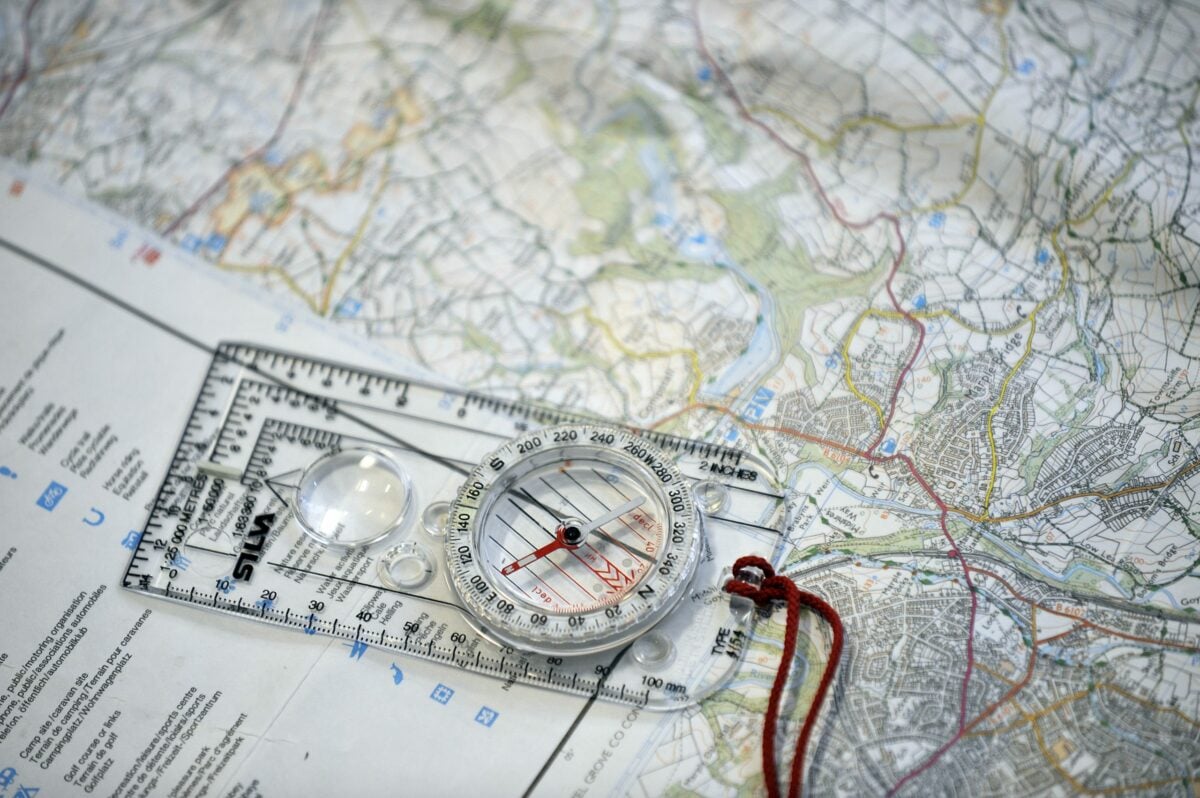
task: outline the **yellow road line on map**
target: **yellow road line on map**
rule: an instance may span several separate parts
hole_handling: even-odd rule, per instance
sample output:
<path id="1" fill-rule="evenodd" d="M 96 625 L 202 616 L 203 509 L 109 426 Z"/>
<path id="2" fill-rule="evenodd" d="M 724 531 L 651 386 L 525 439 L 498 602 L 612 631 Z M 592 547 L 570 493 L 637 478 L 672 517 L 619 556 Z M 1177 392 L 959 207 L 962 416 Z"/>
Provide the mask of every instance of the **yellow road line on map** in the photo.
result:
<path id="1" fill-rule="evenodd" d="M 1098 689 L 1104 689 L 1112 691 L 1153 711 L 1173 714 L 1194 727 L 1200 728 L 1200 722 L 1192 718 L 1175 707 L 1165 706 L 1136 695 L 1115 684 L 1107 683 L 1097 685 Z"/>
<path id="2" fill-rule="evenodd" d="M 950 309 L 944 308 L 928 311 L 913 311 L 906 314 L 902 312 L 890 309 L 878 309 L 872 308 L 865 311 L 863 315 L 872 315 L 901 320 L 910 317 L 920 319 L 932 319 L 942 317 L 949 318 L 960 326 L 974 333 L 986 335 L 1003 335 L 1015 331 L 1025 324 L 1025 319 L 1021 319 L 1007 327 L 991 329 L 976 326 Z"/>
<path id="3" fill-rule="evenodd" d="M 693 376 L 693 384 L 686 403 L 690 404 L 694 402 L 700 388 L 702 376 L 698 355 L 695 350 L 689 349 L 659 350 L 643 352 L 638 352 L 627 347 L 616 335 L 607 323 L 597 317 L 592 313 L 590 308 L 585 308 L 582 312 L 588 322 L 602 331 L 611 344 L 626 356 L 640 360 L 677 357 L 684 356 L 688 358 Z"/>
<path id="4" fill-rule="evenodd" d="M 999 461 L 994 432 L 994 420 L 1002 405 L 1012 380 L 1031 354 L 1033 340 L 1036 333 L 1037 315 L 1044 307 L 1062 296 L 1069 281 L 1069 265 L 1066 254 L 1059 241 L 1062 230 L 1091 220 L 1100 209 L 1110 201 L 1116 188 L 1129 177 L 1138 158 L 1134 155 L 1126 163 L 1121 172 L 1084 214 L 1059 223 L 1051 232 L 1051 244 L 1060 263 L 1061 277 L 1055 292 L 1035 305 L 1029 316 L 1006 327 L 991 330 L 977 327 L 948 309 L 904 313 L 897 310 L 869 308 L 863 311 L 854 322 L 841 347 L 841 354 L 846 364 L 845 381 L 852 394 L 872 408 L 882 429 L 885 420 L 882 408 L 879 403 L 862 393 L 853 380 L 853 368 L 849 350 L 864 321 L 871 316 L 898 320 L 907 318 L 928 319 L 942 317 L 949 318 L 970 331 L 991 336 L 1009 334 L 1028 323 L 1030 327 L 1021 356 L 1003 379 L 997 399 L 989 409 L 987 417 L 987 432 L 990 460 L 989 476 L 981 513 L 977 514 L 960 508 L 948 509 L 977 522 L 1017 520 L 1037 514 L 1040 510 L 1009 516 L 989 518 L 990 502 L 994 491 Z"/>
<path id="5" fill-rule="evenodd" d="M 216 264 L 219 269 L 227 271 L 242 273 L 264 274 L 273 273 L 279 276 L 287 285 L 291 291 L 303 300 L 315 313 L 319 313 L 318 306 L 314 300 L 295 280 L 285 269 L 273 264 L 237 264 L 220 261 Z"/>
<path id="6" fill-rule="evenodd" d="M 1038 654 L 1038 646 L 1037 605 L 1030 605 L 1030 636 L 1028 645 L 1029 653 L 1024 674 L 1019 681 L 1013 681 L 1006 678 L 981 663 L 975 663 L 981 669 L 1008 684 L 1010 689 L 999 699 L 991 703 L 978 715 L 966 725 L 964 732 L 970 735 L 974 728 L 982 723 L 1002 706 L 1012 700 L 1017 707 L 1017 712 L 1021 709 L 1016 703 L 1015 698 L 1031 681 L 1035 670 Z"/>
<path id="7" fill-rule="evenodd" d="M 823 148 L 834 149 L 849 131 L 857 128 L 880 127 L 902 134 L 960 129 L 973 124 L 977 126 L 973 147 L 970 173 L 964 184 L 954 196 L 946 200 L 914 209 L 908 213 L 914 215 L 944 209 L 960 203 L 977 179 L 983 138 L 986 128 L 986 117 L 1001 86 L 1011 74 L 1008 63 L 1008 39 L 1003 27 L 1003 19 L 1009 8 L 1005 3 L 994 15 L 997 35 L 1000 41 L 998 61 L 1001 67 L 1001 76 L 990 88 L 978 112 L 972 116 L 944 122 L 901 124 L 876 114 L 870 114 L 846 120 L 836 127 L 831 137 L 825 138 L 786 111 L 766 104 L 748 106 L 746 111 L 752 115 L 762 113 L 777 117 L 789 123 L 806 138 Z"/>
<path id="8" fill-rule="evenodd" d="M 1006 327 L 991 330 L 975 326 L 949 309 L 939 309 L 931 311 L 914 311 L 907 314 L 891 309 L 868 308 L 861 313 L 852 326 L 841 348 L 842 357 L 846 365 L 845 381 L 850 391 L 860 400 L 870 405 L 874 410 L 882 430 L 885 419 L 881 406 L 859 390 L 853 381 L 852 372 L 852 362 L 849 355 L 849 347 L 865 319 L 873 316 L 896 320 L 904 320 L 908 318 L 929 319 L 944 317 L 948 318 L 965 328 L 975 333 L 987 335 L 1003 335 L 1015 331 L 1026 323 L 1025 318 Z"/>
<path id="9" fill-rule="evenodd" d="M 1094 490 L 1083 491 L 1067 495 L 1041 506 L 1020 513 L 1004 516 L 988 516 L 976 514 L 964 509 L 951 506 L 947 508 L 949 512 L 961 515 L 972 521 L 983 523 L 1002 523 L 1030 518 L 1066 502 L 1082 498 L 1097 498 L 1109 500 L 1127 495 L 1166 488 L 1183 476 L 1200 467 L 1200 460 L 1196 460 L 1181 469 L 1170 479 L 1148 484 L 1132 486 L 1109 492 Z"/>
<path id="10" fill-rule="evenodd" d="M 969 125 L 975 122 L 977 117 L 962 118 L 943 123 L 926 123 L 900 124 L 881 116 L 871 114 L 849 119 L 840 124 L 829 138 L 824 138 L 786 111 L 767 105 L 748 105 L 748 111 L 752 114 L 764 113 L 786 121 L 794 127 L 805 137 L 822 147 L 833 150 L 851 129 L 866 127 L 882 127 L 900 133 L 930 132 L 942 130 L 951 130 Z"/>
<path id="11" fill-rule="evenodd" d="M 1011 687 L 1017 686 L 1017 681 L 1005 676 L 994 669 L 981 662 L 976 662 L 974 667 L 1004 683 Z M 988 732 L 969 732 L 966 736 L 975 736 L 987 733 Z"/>
<path id="12" fill-rule="evenodd" d="M 1000 41 L 1000 53 L 1001 75 L 998 81 L 992 85 L 978 113 L 971 118 L 953 123 L 933 123 L 925 125 L 899 126 L 877 117 L 862 117 L 863 123 L 859 124 L 853 118 L 840 126 L 832 139 L 828 141 L 822 139 L 796 120 L 790 120 L 808 137 L 820 144 L 835 144 L 849 127 L 865 125 L 867 120 L 898 132 L 928 130 L 951 129 L 971 124 L 977 125 L 973 148 L 970 175 L 958 192 L 950 199 L 915 209 L 909 212 L 914 215 L 943 209 L 960 203 L 977 179 L 983 138 L 988 111 L 1002 84 L 1010 75 L 1007 58 L 1008 40 L 1003 28 L 1003 17 L 1007 10 L 1005 6 L 996 16 L 996 31 Z M 875 311 L 868 308 L 854 323 L 842 346 L 842 355 L 846 365 L 845 383 L 855 397 L 871 406 L 878 419 L 881 431 L 885 423 L 884 413 L 879 403 L 862 393 L 853 382 L 851 363 L 848 352 L 850 344 L 866 317 L 870 315 L 879 315 L 891 318 L 904 318 L 906 314 L 895 311 Z M 974 328 L 963 319 L 947 311 L 936 311 L 928 314 L 914 313 L 906 315 L 918 318 L 929 318 L 935 315 L 947 315 L 973 331 L 989 334 L 999 334 Z M 786 115 L 768 108 L 768 112 Z"/>
<path id="13" fill-rule="evenodd" d="M 352 238 L 339 256 L 325 284 L 318 310 L 318 315 L 325 316 L 328 312 L 334 285 L 350 255 L 359 245 L 367 229 L 390 178 L 392 170 L 392 160 L 389 156 L 380 175 L 379 182 L 366 210 L 363 214 Z M 395 143 L 393 139 L 387 146 Z"/>
<path id="14" fill-rule="evenodd" d="M 275 274 L 287 285 L 289 289 L 306 303 L 317 315 L 324 316 L 328 313 L 334 286 L 347 260 L 363 239 L 374 212 L 381 198 L 391 174 L 392 163 L 390 157 L 384 167 L 380 176 L 380 181 L 351 239 L 342 251 L 328 277 L 318 299 L 308 294 L 286 270 L 275 264 L 241 264 L 218 262 L 216 267 L 227 271 L 258 274 Z M 393 141 L 384 146 L 390 146 Z"/>
<path id="15" fill-rule="evenodd" d="M 861 392 L 854 383 L 852 376 L 852 363 L 849 353 L 849 346 L 856 335 L 862 323 L 871 313 L 870 308 L 858 317 L 844 340 L 841 351 L 842 357 L 846 365 L 845 372 L 845 381 L 850 391 L 860 400 L 870 405 L 876 414 L 881 432 L 885 423 L 884 413 L 881 406 L 874 400 Z"/>
<path id="16" fill-rule="evenodd" d="M 1082 216 L 1064 220 L 1055 226 L 1050 235 L 1051 244 L 1059 261 L 1061 272 L 1059 284 L 1054 293 L 1037 303 L 1028 317 L 1030 328 L 1022 355 L 1003 380 L 997 400 L 990 409 L 987 418 L 987 433 L 991 463 L 988 481 L 982 505 L 982 516 L 988 516 L 997 475 L 999 458 L 994 436 L 993 421 L 1003 401 L 1009 384 L 1030 354 L 1036 327 L 1036 315 L 1047 305 L 1056 300 L 1064 293 L 1069 280 L 1069 264 L 1066 253 L 1059 241 L 1059 235 L 1066 228 L 1090 221 L 1111 199 L 1116 188 L 1129 177 L 1139 156 L 1133 155 L 1126 163 L 1121 172 Z"/>
<path id="17" fill-rule="evenodd" d="M 1045 717 L 1056 712 L 1065 706 L 1084 698 L 1094 691 L 1106 691 L 1115 693 L 1126 699 L 1130 700 L 1151 711 L 1172 714 L 1193 727 L 1200 728 L 1200 722 L 1174 707 L 1165 706 L 1132 693 L 1116 684 L 1101 681 L 1092 688 L 1085 688 L 1061 698 L 1041 709 L 1030 713 L 1018 707 L 1020 717 L 1005 725 L 976 732 L 971 732 L 971 736 L 988 736 L 1012 731 L 1028 723 L 1035 723 Z"/>
<path id="18" fill-rule="evenodd" d="M 747 107 L 751 114 L 765 113 L 787 121 L 807 138 L 822 147 L 833 150 L 851 130 L 867 127 L 880 127 L 900 134 L 954 130 L 973 124 L 979 125 L 981 129 L 976 135 L 974 164 L 969 182 L 974 182 L 979 158 L 983 124 L 988 110 L 1000 86 L 1010 74 L 1006 57 L 1007 37 L 1002 26 L 1002 19 L 1007 10 L 1006 6 L 997 16 L 997 33 L 1001 41 L 999 60 L 1002 72 L 1001 78 L 991 87 L 979 113 L 969 117 L 940 122 L 902 124 L 877 114 L 869 114 L 849 119 L 841 123 L 827 139 L 823 137 L 786 111 L 768 105 L 756 105 Z"/>
<path id="19" fill-rule="evenodd" d="M 1035 723 L 1042 718 L 1055 712 L 1064 706 L 1084 698 L 1091 692 L 1086 688 L 1063 697 L 1043 708 L 1034 712 L 1026 711 L 1015 701 L 1020 717 L 1005 725 L 991 728 L 976 732 L 971 732 L 971 736 L 989 736 L 1007 733 L 1013 731 L 1026 724 Z"/>
<path id="20" fill-rule="evenodd" d="M 1003 17 L 1007 10 L 1006 6 L 1001 13 L 996 14 L 996 30 L 1000 43 L 998 60 L 1001 65 L 1001 76 L 991 87 L 976 117 L 972 120 L 976 126 L 975 136 L 969 176 L 960 189 L 949 199 L 914 209 L 909 214 L 917 215 L 946 209 L 960 203 L 972 188 L 978 177 L 983 138 L 987 127 L 987 115 L 1000 87 L 1011 75 L 1008 64 L 1008 39 L 1003 27 Z"/>
<path id="21" fill-rule="evenodd" d="M 999 457 L 994 434 L 994 419 L 1002 405 L 1010 383 L 1031 353 L 1033 340 L 1036 333 L 1036 314 L 1041 304 L 1029 316 L 1029 328 L 1023 350 L 1017 361 L 1007 374 L 1003 380 L 996 400 L 988 411 L 986 426 L 990 457 L 991 462 L 988 483 L 982 505 L 982 514 L 987 517 L 989 510 L 991 497 L 993 492 L 998 471 L 998 465 Z"/>

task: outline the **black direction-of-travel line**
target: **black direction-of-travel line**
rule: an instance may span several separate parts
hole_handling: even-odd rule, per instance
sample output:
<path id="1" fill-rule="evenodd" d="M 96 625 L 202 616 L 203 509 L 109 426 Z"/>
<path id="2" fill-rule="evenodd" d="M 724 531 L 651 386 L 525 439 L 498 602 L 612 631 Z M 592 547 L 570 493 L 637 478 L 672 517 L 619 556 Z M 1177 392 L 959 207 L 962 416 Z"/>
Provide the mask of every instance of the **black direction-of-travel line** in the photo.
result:
<path id="1" fill-rule="evenodd" d="M 583 706 L 522 795 L 522 798 L 527 798 L 531 795 L 560 754 L 594 704 L 607 681 L 609 674 L 613 673 L 623 658 L 634 644 L 630 643 L 619 650 L 606 671 L 597 681 L 595 688 Z"/>
<path id="2" fill-rule="evenodd" d="M 168 324 L 55 264 L 1 237 L 0 245 L 17 255 L 69 281 L 185 343 L 212 356 L 215 362 L 219 359 L 241 366 L 282 387 L 318 401 L 327 399 L 296 386 L 277 376 L 259 369 L 256 364 L 242 362 L 223 351 L 221 346 L 213 347 L 173 326 Z M 455 472 L 465 476 L 470 472 L 448 459 L 417 446 L 374 424 L 351 413 L 334 403 L 329 409 L 375 433 Z"/>

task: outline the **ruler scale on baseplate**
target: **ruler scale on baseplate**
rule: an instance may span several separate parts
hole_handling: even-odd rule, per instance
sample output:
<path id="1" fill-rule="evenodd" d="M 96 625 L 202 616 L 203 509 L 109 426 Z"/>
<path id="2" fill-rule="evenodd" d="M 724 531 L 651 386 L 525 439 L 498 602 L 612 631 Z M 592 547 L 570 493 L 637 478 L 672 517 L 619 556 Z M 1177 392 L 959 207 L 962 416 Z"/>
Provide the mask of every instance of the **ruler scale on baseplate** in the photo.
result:
<path id="1" fill-rule="evenodd" d="M 454 390 L 244 344 L 224 344 L 216 351 L 122 583 L 131 590 L 237 616 L 390 650 L 510 681 L 663 709 L 691 704 L 724 684 L 741 660 L 756 613 L 720 590 L 734 558 L 752 553 L 771 558 L 781 544 L 790 506 L 771 467 L 744 451 L 601 421 L 527 403 Z M 368 494 L 378 501 L 345 509 Z"/>

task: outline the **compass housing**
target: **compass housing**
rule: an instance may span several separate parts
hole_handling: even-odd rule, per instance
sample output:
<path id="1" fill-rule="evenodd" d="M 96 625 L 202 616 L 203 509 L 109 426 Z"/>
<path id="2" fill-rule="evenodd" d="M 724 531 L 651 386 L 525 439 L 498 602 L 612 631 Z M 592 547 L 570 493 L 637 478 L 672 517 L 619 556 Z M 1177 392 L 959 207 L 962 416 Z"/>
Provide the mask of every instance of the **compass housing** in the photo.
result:
<path id="1" fill-rule="evenodd" d="M 628 430 L 605 424 L 570 424 L 543 428 L 511 440 L 487 456 L 466 479 L 450 509 L 445 551 L 450 584 L 481 631 L 502 643 L 523 650 L 552 655 L 590 654 L 614 649 L 648 632 L 680 602 L 694 578 L 703 548 L 703 517 L 695 505 L 691 488 L 670 456 L 652 443 Z M 582 530 L 583 541 L 572 542 Z"/>

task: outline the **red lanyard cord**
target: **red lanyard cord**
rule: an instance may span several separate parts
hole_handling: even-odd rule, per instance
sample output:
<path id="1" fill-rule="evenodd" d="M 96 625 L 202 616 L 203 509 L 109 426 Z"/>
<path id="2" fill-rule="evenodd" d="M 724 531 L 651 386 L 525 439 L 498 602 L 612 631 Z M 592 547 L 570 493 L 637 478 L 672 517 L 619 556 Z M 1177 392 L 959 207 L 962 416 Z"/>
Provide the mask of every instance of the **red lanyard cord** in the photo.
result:
<path id="1" fill-rule="evenodd" d="M 775 748 L 779 711 L 794 655 L 801 607 L 808 607 L 820 615 L 832 629 L 832 642 L 829 655 L 812 703 L 798 737 L 790 774 L 788 798 L 796 798 L 801 792 L 805 756 L 809 740 L 821 707 L 832 684 L 844 643 L 844 627 L 835 609 L 819 596 L 800 589 L 790 578 L 776 574 L 771 564 L 762 557 L 741 557 L 733 565 L 733 577 L 724 587 L 725 591 L 752 600 L 759 608 L 768 608 L 778 601 L 786 602 L 786 623 L 781 662 L 773 684 L 764 721 L 763 742 L 763 771 L 768 798 L 780 798 Z M 760 586 L 746 580 L 748 567 L 761 571 L 764 577 Z"/>

